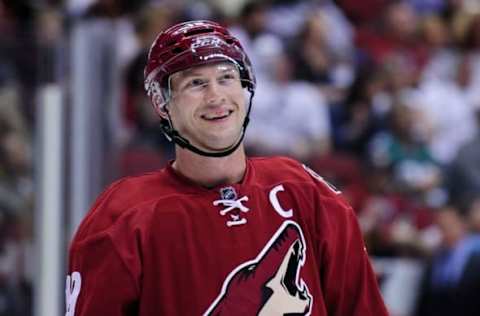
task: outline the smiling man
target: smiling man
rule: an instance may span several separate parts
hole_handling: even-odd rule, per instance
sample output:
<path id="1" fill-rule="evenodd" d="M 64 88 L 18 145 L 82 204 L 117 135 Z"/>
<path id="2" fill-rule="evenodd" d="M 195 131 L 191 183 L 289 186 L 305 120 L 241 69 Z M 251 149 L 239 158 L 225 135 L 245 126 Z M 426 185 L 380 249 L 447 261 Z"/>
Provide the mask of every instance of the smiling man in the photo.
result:
<path id="1" fill-rule="evenodd" d="M 70 249 L 66 292 L 66 316 L 107 315 L 111 316 L 192 315 L 297 315 L 380 316 L 387 315 L 353 210 L 342 198 L 340 192 L 325 182 L 321 176 L 298 162 L 284 157 L 247 158 L 244 150 L 243 141 L 255 89 L 255 79 L 250 62 L 241 45 L 224 27 L 212 21 L 192 21 L 175 25 L 159 34 L 151 48 L 145 70 L 145 88 L 159 117 L 163 134 L 176 145 L 176 159 L 160 171 L 116 181 L 97 200 L 77 231 Z"/>
<path id="2" fill-rule="evenodd" d="M 225 150 L 238 142 L 241 129 L 246 116 L 245 98 L 239 70 L 234 64 L 226 62 L 218 62 L 211 65 L 202 65 L 173 74 L 170 79 L 172 98 L 169 112 L 171 119 L 179 133 L 189 139 L 192 145 L 211 151 Z M 159 113 L 163 119 L 169 120 L 168 113 L 160 108 Z"/>

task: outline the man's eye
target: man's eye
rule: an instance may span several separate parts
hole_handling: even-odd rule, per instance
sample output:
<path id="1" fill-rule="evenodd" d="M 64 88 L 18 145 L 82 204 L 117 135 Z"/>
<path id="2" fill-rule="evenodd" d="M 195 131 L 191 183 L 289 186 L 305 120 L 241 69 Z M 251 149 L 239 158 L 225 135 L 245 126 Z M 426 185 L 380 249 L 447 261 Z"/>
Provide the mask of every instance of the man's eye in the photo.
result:
<path id="1" fill-rule="evenodd" d="M 187 83 L 186 88 L 196 88 L 204 86 L 206 84 L 205 80 L 199 79 L 192 79 Z"/>
<path id="2" fill-rule="evenodd" d="M 227 74 L 223 74 L 219 79 L 220 82 L 225 83 L 230 83 L 237 79 L 237 76 L 235 74 L 231 73 L 225 73 Z"/>
<path id="3" fill-rule="evenodd" d="M 228 74 L 224 74 L 223 77 L 225 79 L 235 79 L 235 75 L 232 73 L 226 73 Z"/>

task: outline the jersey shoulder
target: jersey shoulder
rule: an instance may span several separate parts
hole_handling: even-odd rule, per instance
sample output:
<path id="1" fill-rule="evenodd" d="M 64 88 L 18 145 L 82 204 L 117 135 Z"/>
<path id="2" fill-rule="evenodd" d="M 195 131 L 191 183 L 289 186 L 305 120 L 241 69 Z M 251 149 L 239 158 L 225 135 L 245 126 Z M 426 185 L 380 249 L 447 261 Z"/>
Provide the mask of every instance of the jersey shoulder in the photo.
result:
<path id="1" fill-rule="evenodd" d="M 113 226 L 116 221 L 128 211 L 143 212 L 151 205 L 157 201 L 176 193 L 175 187 L 172 183 L 165 169 L 136 176 L 123 178 L 114 182 L 105 189 L 97 198 L 78 228 L 73 242 L 81 242 L 87 239 L 103 233 Z"/>
<path id="2" fill-rule="evenodd" d="M 314 186 L 322 195 L 333 196 L 342 193 L 320 175 L 306 165 L 292 158 L 280 156 L 275 157 L 265 157 L 251 158 L 251 160 L 255 174 L 255 181 L 262 185 L 268 186 L 288 182 L 297 185 Z"/>
<path id="3" fill-rule="evenodd" d="M 264 182 L 293 181 L 309 182 L 309 177 L 303 168 L 301 163 L 294 159 L 282 156 L 275 156 L 271 157 L 258 157 L 250 158 L 255 174 L 255 180 L 263 183 Z"/>

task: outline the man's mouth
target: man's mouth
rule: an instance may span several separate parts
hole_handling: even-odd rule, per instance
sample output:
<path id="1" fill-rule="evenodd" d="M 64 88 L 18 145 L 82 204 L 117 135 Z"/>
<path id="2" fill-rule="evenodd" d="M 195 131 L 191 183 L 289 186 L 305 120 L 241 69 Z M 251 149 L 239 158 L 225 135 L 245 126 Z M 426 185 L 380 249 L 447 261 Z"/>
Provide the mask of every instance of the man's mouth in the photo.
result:
<path id="1" fill-rule="evenodd" d="M 201 115 L 201 118 L 210 121 L 216 121 L 224 119 L 230 116 L 234 111 L 232 110 L 226 110 L 228 111 L 223 111 L 220 113 L 215 113 L 205 114 Z"/>

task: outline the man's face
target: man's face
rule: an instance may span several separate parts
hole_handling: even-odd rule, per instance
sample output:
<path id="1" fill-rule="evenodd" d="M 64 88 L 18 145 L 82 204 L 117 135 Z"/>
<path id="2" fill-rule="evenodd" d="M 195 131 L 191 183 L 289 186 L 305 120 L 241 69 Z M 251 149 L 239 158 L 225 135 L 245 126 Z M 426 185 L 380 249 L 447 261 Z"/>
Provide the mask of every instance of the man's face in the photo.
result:
<path id="1" fill-rule="evenodd" d="M 246 113 L 246 98 L 241 83 L 239 72 L 236 66 L 231 63 L 224 62 L 195 67 L 171 75 L 171 89 L 172 97 L 170 103 L 167 105 L 174 128 L 195 146 L 208 151 L 216 151 L 225 149 L 233 145 L 238 139 Z"/>

